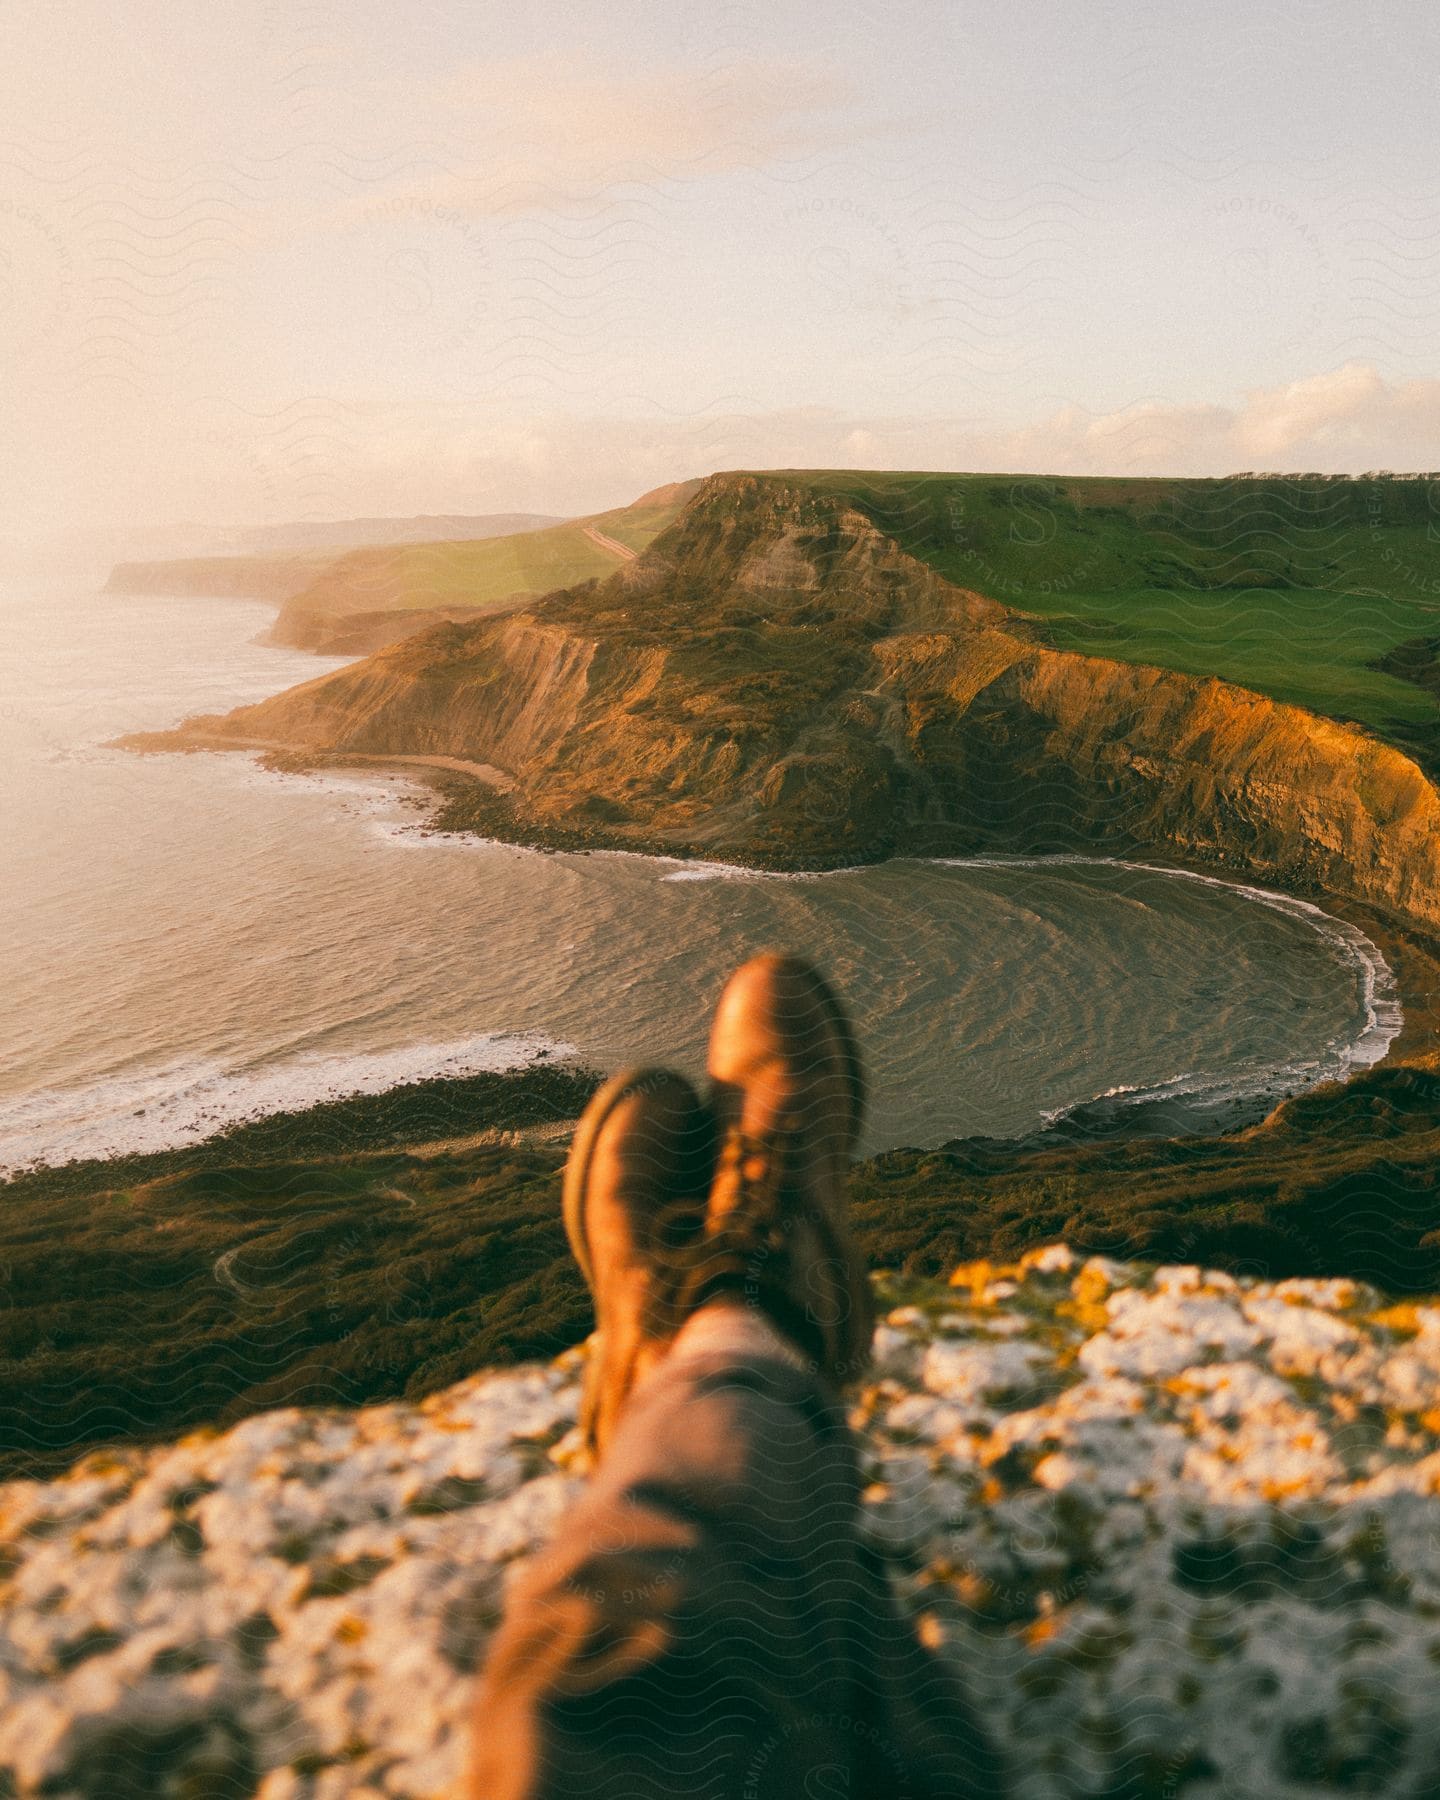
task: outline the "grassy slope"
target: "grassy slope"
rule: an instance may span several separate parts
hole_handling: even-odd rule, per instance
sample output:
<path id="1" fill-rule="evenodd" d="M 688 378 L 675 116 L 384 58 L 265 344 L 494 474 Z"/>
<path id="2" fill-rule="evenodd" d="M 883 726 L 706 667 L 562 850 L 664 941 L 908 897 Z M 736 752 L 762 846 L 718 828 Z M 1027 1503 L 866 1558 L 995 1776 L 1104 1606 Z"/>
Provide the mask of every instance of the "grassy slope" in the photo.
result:
<path id="1" fill-rule="evenodd" d="M 311 589 L 297 596 L 296 605 L 309 611 L 336 613 L 464 607 L 495 607 L 514 600 L 517 595 L 537 595 L 614 574 L 620 559 L 584 534 L 588 525 L 639 553 L 676 517 L 683 501 L 677 500 L 630 506 L 541 530 L 488 539 L 376 547 L 352 552 L 331 564 Z"/>
<path id="2" fill-rule="evenodd" d="M 186 1150 L 36 1171 L 0 1185 L 0 1478 L 54 1466 L 85 1443 L 167 1434 L 281 1404 L 351 1404 L 440 1386 L 474 1367 L 557 1351 L 589 1329 L 585 1294 L 567 1258 L 557 1202 L 562 1149 L 467 1143 L 462 1149 L 415 1155 L 400 1146 L 545 1124 L 577 1114 L 599 1078 L 559 1067 L 426 1083 L 255 1122 Z"/>
<path id="3" fill-rule="evenodd" d="M 1440 630 L 1440 511 L 1429 482 L 1259 478 L 1212 481 L 808 471 L 791 477 L 822 490 L 847 494 L 910 551 L 950 579 L 1044 618 L 1055 647 L 1220 677 L 1328 715 L 1356 720 L 1409 746 L 1440 726 L 1440 699 L 1369 665 L 1401 641 Z"/>

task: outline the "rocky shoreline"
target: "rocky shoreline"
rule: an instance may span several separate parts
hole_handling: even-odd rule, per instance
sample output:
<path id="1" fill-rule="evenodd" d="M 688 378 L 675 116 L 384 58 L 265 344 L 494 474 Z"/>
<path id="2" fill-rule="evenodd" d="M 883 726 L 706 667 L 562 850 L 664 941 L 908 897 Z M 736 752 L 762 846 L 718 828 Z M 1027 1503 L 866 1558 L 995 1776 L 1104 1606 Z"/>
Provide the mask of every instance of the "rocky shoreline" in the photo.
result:
<path id="1" fill-rule="evenodd" d="M 868 1528 L 890 1554 L 899 1590 L 928 1638 L 950 1657 L 1001 1741 L 1019 1800 L 1301 1800 L 1356 1791 L 1420 1800 L 1440 1779 L 1440 1553 L 1433 1527 L 1440 1476 L 1440 1304 L 1394 1305 L 1352 1280 L 1256 1281 L 1196 1266 L 1131 1266 L 1050 1246 L 1010 1264 L 963 1264 L 946 1283 L 880 1279 L 884 1321 L 873 1376 L 853 1397 L 869 1460 Z M 349 1412 L 278 1410 L 157 1448 L 96 1453 L 54 1479 L 1 1486 L 0 1769 L 16 1800 L 135 1800 L 161 1793 L 255 1795 L 260 1800 L 436 1800 L 452 1792 L 466 1755 L 473 1674 L 517 1563 L 546 1537 L 577 1485 L 574 1422 L 583 1350 L 549 1363 L 471 1376 L 425 1400 Z"/>

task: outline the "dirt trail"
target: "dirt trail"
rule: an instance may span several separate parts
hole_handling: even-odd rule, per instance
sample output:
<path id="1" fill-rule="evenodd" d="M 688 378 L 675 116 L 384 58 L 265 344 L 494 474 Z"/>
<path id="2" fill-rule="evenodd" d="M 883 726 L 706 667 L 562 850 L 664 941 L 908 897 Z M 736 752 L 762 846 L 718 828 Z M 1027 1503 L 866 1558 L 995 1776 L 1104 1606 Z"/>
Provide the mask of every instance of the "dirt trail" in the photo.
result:
<path id="1" fill-rule="evenodd" d="M 583 525 L 582 530 L 587 537 L 599 547 L 617 556 L 623 561 L 637 560 L 638 552 L 604 533 L 597 528 Z"/>
<path id="2" fill-rule="evenodd" d="M 421 1159 L 479 1148 L 497 1146 L 514 1147 L 535 1144 L 565 1144 L 575 1132 L 578 1120 L 570 1119 L 549 1121 L 531 1126 L 486 1128 L 476 1133 L 403 1145 L 404 1153 Z"/>

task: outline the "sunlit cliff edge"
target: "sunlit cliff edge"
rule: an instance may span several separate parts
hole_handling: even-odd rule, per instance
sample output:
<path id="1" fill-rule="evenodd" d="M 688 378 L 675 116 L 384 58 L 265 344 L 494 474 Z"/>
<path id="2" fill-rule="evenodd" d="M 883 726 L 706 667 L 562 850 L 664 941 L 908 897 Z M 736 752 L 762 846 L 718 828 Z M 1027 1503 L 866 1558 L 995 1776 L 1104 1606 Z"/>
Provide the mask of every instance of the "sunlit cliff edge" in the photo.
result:
<path id="1" fill-rule="evenodd" d="M 875 1372 L 853 1398 L 868 1457 L 867 1528 L 890 1553 L 897 1586 L 927 1639 L 952 1661 L 1004 1751 L 1019 1800 L 1299 1799 L 1334 1793 L 1432 1794 L 1440 1774 L 1440 1549 L 1433 1526 L 1440 1475 L 1440 1306 L 1389 1304 L 1351 1280 L 1260 1282 L 1186 1265 L 1155 1269 L 1049 1247 L 1011 1264 L 965 1264 L 948 1284 L 882 1282 Z M 0 1486 L 4 1615 L 0 1630 L 0 1777 L 14 1796 L 118 1800 L 168 1793 L 292 1800 L 435 1800 L 455 1794 L 468 1751 L 473 1677 L 517 1562 L 546 1538 L 577 1486 L 574 1425 L 583 1351 L 550 1363 L 473 1376 L 425 1400 L 349 1412 L 281 1410 L 155 1448 L 98 1452 L 55 1480 Z"/>

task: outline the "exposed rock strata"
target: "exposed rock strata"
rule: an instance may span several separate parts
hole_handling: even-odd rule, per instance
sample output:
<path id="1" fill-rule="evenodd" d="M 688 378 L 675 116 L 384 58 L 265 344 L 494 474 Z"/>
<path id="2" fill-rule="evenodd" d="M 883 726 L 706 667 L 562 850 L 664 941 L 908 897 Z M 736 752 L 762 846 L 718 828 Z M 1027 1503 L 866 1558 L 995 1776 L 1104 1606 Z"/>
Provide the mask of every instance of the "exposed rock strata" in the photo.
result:
<path id="1" fill-rule="evenodd" d="M 849 505 L 786 486 L 781 477 L 714 476 L 646 554 L 605 582 L 559 592 L 519 613 L 435 629 L 260 705 L 192 723 L 199 740 L 264 739 L 311 751 L 446 754 L 501 766 L 518 784 L 505 809 L 475 823 L 522 838 L 659 849 L 793 866 L 820 866 L 908 851 L 948 853 L 1094 851 L 1166 853 L 1286 885 L 1348 895 L 1432 928 L 1440 925 L 1440 796 L 1413 761 L 1365 733 L 1222 682 L 1047 649 L 1028 620 L 938 577 Z M 184 730 L 134 741 L 161 749 L 185 743 Z"/>
<path id="2" fill-rule="evenodd" d="M 1440 1538 L 1434 1530 L 1440 1472 L 1440 1304 L 1394 1307 L 1348 1280 L 1254 1283 L 1189 1267 L 1147 1270 L 1049 1249 L 1011 1266 L 962 1266 L 951 1283 L 889 1292 L 875 1375 L 855 1403 L 872 1461 L 869 1526 L 894 1555 L 901 1588 L 996 1725 L 1023 1800 L 1107 1795 L 1288 1800 L 1345 1791 L 1428 1796 L 1440 1778 Z M 17 1796 L 261 1795 L 266 1800 L 448 1795 L 464 1759 L 472 1670 L 495 1621 L 511 1566 L 545 1537 L 576 1487 L 572 1433 L 582 1352 L 553 1364 L 473 1377 L 417 1406 L 261 1414 L 225 1435 L 88 1458 L 62 1479 L 1 1487 L 0 1766 Z"/>

